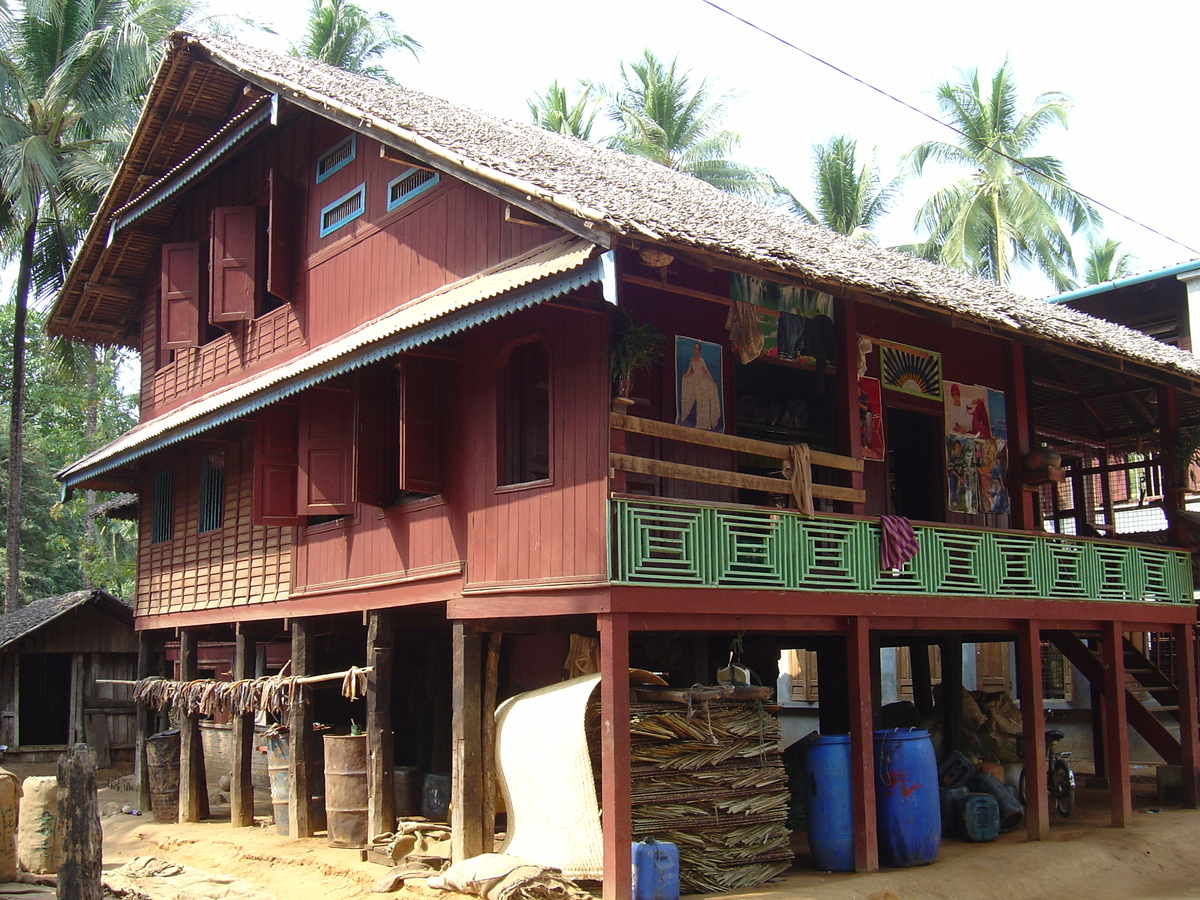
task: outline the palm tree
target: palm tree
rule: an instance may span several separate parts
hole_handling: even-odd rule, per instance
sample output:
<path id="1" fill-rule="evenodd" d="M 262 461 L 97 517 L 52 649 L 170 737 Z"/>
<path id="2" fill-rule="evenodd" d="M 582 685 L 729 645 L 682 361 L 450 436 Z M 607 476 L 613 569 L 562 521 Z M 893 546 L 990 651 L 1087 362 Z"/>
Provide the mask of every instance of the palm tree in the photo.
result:
<path id="1" fill-rule="evenodd" d="M 17 608 L 20 591 L 20 540 L 26 321 L 30 295 L 47 296 L 60 287 L 70 254 L 108 183 L 159 57 L 162 38 L 180 23 L 189 8 L 183 0 L 28 0 L 16 14 L 0 10 L 0 259 L 18 262 L 14 296 L 14 327 L 8 463 L 10 477 L 6 515 L 6 612 Z"/>
<path id="2" fill-rule="evenodd" d="M 599 111 L 598 90 L 594 85 L 583 81 L 578 82 L 578 92 L 573 99 L 568 97 L 567 91 L 556 79 L 544 92 L 526 100 L 533 124 L 544 129 L 573 136 L 585 140 L 590 140 L 596 117 Z"/>
<path id="3" fill-rule="evenodd" d="M 967 167 L 971 174 L 938 190 L 924 205 L 917 216 L 918 227 L 927 231 L 926 253 L 946 264 L 1007 285 L 1015 266 L 1036 266 L 1061 290 L 1068 289 L 1076 267 L 1064 223 L 1071 234 L 1099 223 L 1099 214 L 1068 187 L 1061 162 L 1054 157 L 1029 155 L 1034 142 L 1050 126 L 1066 126 L 1070 99 L 1058 92 L 1042 93 L 1027 112 L 1018 113 L 1017 89 L 1007 60 L 997 71 L 988 86 L 981 85 L 977 69 L 963 72 L 961 82 L 942 82 L 937 91 L 939 107 L 960 135 L 958 143 L 931 141 L 917 146 L 907 155 L 912 171 L 920 175 L 929 161 Z"/>
<path id="4" fill-rule="evenodd" d="M 816 193 L 815 211 L 805 205 L 789 190 L 780 185 L 779 193 L 789 210 L 811 224 L 817 224 L 853 238 L 874 242 L 873 228 L 891 208 L 899 193 L 900 179 L 896 178 L 884 184 L 875 161 L 858 165 L 856 141 L 847 135 L 833 136 L 826 144 L 814 145 L 813 181 Z"/>
<path id="5" fill-rule="evenodd" d="M 613 148 L 650 159 L 663 165 L 692 175 L 721 189 L 744 195 L 765 197 L 773 193 L 769 180 L 758 170 L 733 161 L 731 156 L 740 143 L 738 134 L 718 128 L 730 96 L 712 96 L 707 78 L 692 88 L 690 71 L 679 70 L 677 57 L 666 64 L 646 48 L 638 61 L 620 64 L 621 87 L 610 95 L 610 115 L 622 129 L 609 143 Z"/>
<path id="6" fill-rule="evenodd" d="M 1103 240 L 1093 239 L 1089 242 L 1088 251 L 1083 263 L 1082 276 L 1082 286 L 1095 285 L 1117 280 L 1134 274 L 1136 258 L 1130 251 L 1121 250 L 1121 242 L 1108 238 Z"/>
<path id="7" fill-rule="evenodd" d="M 418 41 L 399 30 L 392 16 L 382 11 L 370 14 L 351 0 L 311 0 L 305 36 L 301 44 L 291 46 L 290 52 L 294 56 L 321 62 L 350 72 L 393 81 L 380 60 L 389 52 L 395 50 L 411 52 L 415 59 L 422 46 Z"/>

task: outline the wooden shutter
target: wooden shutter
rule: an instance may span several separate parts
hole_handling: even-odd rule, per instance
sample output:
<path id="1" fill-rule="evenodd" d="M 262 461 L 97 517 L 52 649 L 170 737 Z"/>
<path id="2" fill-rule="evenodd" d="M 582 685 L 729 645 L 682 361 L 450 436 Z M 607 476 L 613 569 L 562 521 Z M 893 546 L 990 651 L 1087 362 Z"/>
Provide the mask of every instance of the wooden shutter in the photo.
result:
<path id="1" fill-rule="evenodd" d="M 257 287 L 256 254 L 258 235 L 258 211 L 255 206 L 215 208 L 212 213 L 211 270 L 212 290 L 209 320 L 213 323 L 251 320 L 255 317 Z"/>
<path id="2" fill-rule="evenodd" d="M 252 521 L 254 525 L 275 526 L 299 525 L 304 521 L 299 513 L 297 500 L 298 470 L 299 406 L 283 402 L 260 410 L 256 413 L 252 505 Z"/>
<path id="3" fill-rule="evenodd" d="M 442 490 L 442 400 L 441 386 L 447 375 L 445 367 L 436 360 L 407 356 L 402 361 L 400 369 L 399 486 L 401 491 L 434 494 Z"/>
<path id="4" fill-rule="evenodd" d="M 345 515 L 353 513 L 355 504 L 354 483 L 355 479 L 356 397 L 354 391 L 326 388 L 313 388 L 302 394 L 300 418 L 299 461 L 299 512 L 306 515 Z"/>
<path id="5" fill-rule="evenodd" d="M 200 346 L 200 287 L 199 242 L 194 242 L 163 244 L 161 262 L 162 280 L 160 325 L 161 329 L 162 347 L 169 349 L 177 349 Z"/>
<path id="6" fill-rule="evenodd" d="M 268 184 L 268 226 L 267 291 L 285 302 L 292 302 L 294 293 L 296 260 L 298 256 L 296 245 L 298 231 L 296 224 L 299 218 L 295 212 L 297 206 L 295 202 L 297 189 L 293 183 L 285 179 L 276 170 L 270 170 Z"/>

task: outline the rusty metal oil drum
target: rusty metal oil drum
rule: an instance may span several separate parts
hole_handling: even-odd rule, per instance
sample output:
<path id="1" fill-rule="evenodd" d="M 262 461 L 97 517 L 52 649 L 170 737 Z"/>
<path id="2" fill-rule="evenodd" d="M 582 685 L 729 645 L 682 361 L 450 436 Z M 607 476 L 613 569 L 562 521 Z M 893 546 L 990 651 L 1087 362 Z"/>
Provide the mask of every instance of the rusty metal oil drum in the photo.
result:
<path id="1" fill-rule="evenodd" d="M 180 752 L 180 731 L 170 730 L 150 736 L 145 743 L 152 816 L 155 822 L 174 823 L 178 821 L 179 808 Z"/>
<path id="2" fill-rule="evenodd" d="M 368 800 L 367 735 L 325 735 L 324 737 L 325 753 L 325 786 L 328 842 L 330 846 L 345 848 L 363 848 L 368 843 Z"/>

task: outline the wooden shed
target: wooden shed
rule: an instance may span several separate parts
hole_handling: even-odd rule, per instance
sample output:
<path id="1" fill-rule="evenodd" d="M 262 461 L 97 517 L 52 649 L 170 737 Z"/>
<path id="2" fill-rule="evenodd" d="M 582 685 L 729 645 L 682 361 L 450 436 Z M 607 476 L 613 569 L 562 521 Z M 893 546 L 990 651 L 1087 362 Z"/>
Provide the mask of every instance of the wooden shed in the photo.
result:
<path id="1" fill-rule="evenodd" d="M 129 680 L 135 678 L 138 648 L 131 607 L 103 590 L 83 590 L 35 601 L 8 615 L 0 616 L 0 744 L 7 745 L 6 757 L 30 762 L 51 761 L 74 742 L 86 742 L 96 750 L 102 767 L 121 761 L 132 762 L 135 739 L 135 715 L 128 685 L 99 683 L 103 680 Z"/>

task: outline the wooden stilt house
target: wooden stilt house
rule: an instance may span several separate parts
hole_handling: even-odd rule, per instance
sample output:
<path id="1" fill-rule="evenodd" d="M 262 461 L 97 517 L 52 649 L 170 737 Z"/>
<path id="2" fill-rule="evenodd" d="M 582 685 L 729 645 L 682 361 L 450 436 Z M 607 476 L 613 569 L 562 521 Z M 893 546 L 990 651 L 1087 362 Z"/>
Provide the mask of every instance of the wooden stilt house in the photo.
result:
<path id="1" fill-rule="evenodd" d="M 964 646 L 1011 642 L 1026 736 L 1042 733 L 1042 648 L 1056 647 L 1092 682 L 1115 825 L 1130 820 L 1127 724 L 1184 769 L 1186 803 L 1196 803 L 1197 735 L 1192 568 L 1176 527 L 1182 484 L 1170 457 L 1180 426 L 1200 423 L 1200 364 L 1191 356 L 1133 331 L 810 226 L 648 162 L 359 77 L 217 38 L 175 35 L 129 150 L 49 318 L 55 334 L 134 348 L 142 354 L 141 420 L 133 430 L 62 471 L 64 485 L 137 491 L 141 501 L 136 621 L 147 675 L 160 643 L 178 631 L 182 679 L 194 678 L 197 641 L 235 641 L 235 677 L 251 670 L 255 645 L 287 631 L 296 676 L 372 665 L 361 712 L 319 692 L 289 712 L 293 735 L 307 733 L 311 718 L 367 722 L 372 832 L 391 831 L 393 765 L 453 773 L 456 853 L 489 850 L 492 816 L 484 811 L 489 699 L 557 680 L 571 633 L 600 641 L 605 896 L 628 897 L 630 864 L 629 666 L 664 672 L 677 685 L 709 680 L 735 635 L 751 668 L 769 673 L 784 650 L 809 653 L 820 673 L 820 729 L 851 734 L 857 868 L 877 868 L 871 752 L 881 648 L 910 648 L 914 705 L 932 711 L 930 648 L 937 648 L 944 693 L 960 688 Z M 1137 451 L 1162 486 L 1153 527 L 1130 525 L 1077 455 L 1094 447 Z M 1169 635 L 1179 664 L 1146 700 L 1126 680 L 1149 677 L 1125 637 L 1137 631 Z M 1042 741 L 1025 741 L 1033 839 L 1049 833 Z M 292 834 L 311 834 L 307 750 L 293 752 Z M 650 326 L 665 340 L 626 381 L 610 368 Z M 184 728 L 182 816 L 197 817 L 193 737 Z M 248 822 L 235 765 L 234 823 Z M 957 734 L 957 703 L 942 703 L 948 736 Z"/>

